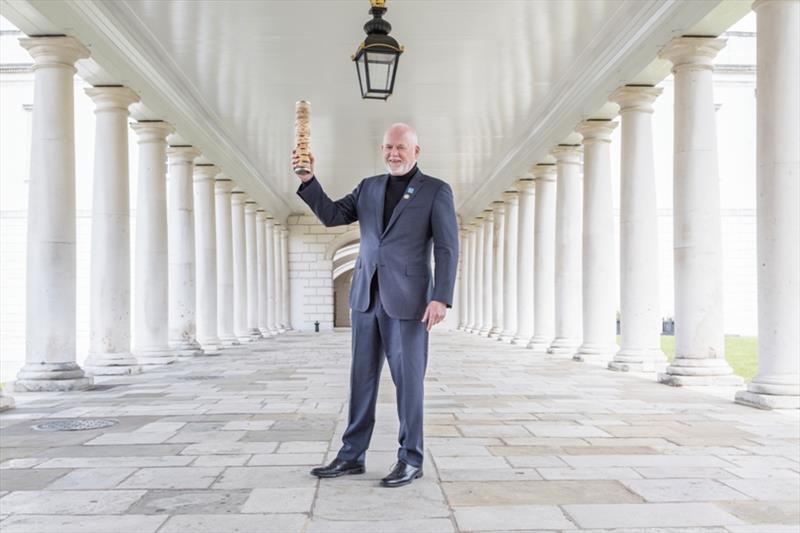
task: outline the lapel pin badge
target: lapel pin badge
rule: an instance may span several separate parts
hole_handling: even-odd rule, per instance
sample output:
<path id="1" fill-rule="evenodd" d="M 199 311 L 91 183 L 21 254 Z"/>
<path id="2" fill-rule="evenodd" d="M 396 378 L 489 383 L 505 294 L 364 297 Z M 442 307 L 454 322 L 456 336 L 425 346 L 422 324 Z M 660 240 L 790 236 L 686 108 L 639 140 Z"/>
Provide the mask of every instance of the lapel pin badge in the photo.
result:
<path id="1" fill-rule="evenodd" d="M 408 194 L 404 194 L 403 199 L 407 199 L 406 200 L 410 198 L 410 195 Z"/>

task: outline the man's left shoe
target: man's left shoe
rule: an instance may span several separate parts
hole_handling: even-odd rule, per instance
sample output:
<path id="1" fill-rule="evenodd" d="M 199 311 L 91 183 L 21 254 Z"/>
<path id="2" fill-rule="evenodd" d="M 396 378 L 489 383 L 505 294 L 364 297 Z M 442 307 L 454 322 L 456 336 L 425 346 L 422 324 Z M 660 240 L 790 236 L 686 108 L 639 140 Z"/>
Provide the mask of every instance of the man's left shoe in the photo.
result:
<path id="1" fill-rule="evenodd" d="M 381 486 L 393 488 L 410 484 L 414 480 L 423 477 L 423 472 L 422 467 L 414 467 L 402 461 L 399 461 L 388 475 L 381 480 Z"/>

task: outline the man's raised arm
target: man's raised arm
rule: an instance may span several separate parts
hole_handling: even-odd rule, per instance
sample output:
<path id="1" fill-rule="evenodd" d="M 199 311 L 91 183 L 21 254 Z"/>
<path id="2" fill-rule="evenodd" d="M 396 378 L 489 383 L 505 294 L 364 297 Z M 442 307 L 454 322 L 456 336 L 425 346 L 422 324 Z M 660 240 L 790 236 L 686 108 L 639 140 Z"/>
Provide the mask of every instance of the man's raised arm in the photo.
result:
<path id="1" fill-rule="evenodd" d="M 363 181 L 349 194 L 338 200 L 332 201 L 323 190 L 314 173 L 314 156 L 309 153 L 311 172 L 305 176 L 298 176 L 302 183 L 298 189 L 297 193 L 312 210 L 323 225 L 329 227 L 349 224 L 358 220 L 357 206 L 358 198 Z M 297 156 L 293 151 L 293 167 L 297 165 Z"/>

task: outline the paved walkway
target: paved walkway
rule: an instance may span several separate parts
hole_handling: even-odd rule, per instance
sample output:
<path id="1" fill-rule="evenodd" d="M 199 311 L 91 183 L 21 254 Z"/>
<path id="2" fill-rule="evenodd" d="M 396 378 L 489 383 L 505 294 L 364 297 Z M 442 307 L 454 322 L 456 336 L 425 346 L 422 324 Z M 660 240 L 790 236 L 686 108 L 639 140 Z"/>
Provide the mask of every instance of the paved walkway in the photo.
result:
<path id="1" fill-rule="evenodd" d="M 394 463 L 397 427 L 392 388 L 386 367 L 379 403 L 378 420 L 365 475 L 319 481 L 308 474 L 309 468 L 333 457 L 344 427 L 349 361 L 349 332 L 289 334 L 214 357 L 198 358 L 133 377 L 98 379 L 97 390 L 81 393 L 15 394 L 18 407 L 0 415 L 2 452 L 0 469 L 0 531 L 13 532 L 182 532 L 430 532 L 479 531 L 796 532 L 800 518 L 799 413 L 762 412 L 722 399 L 563 359 L 541 358 L 526 350 L 461 333 L 438 333 L 433 337 L 427 384 L 425 477 L 405 488 L 383 489 L 376 483 Z M 87 417 L 113 418 L 119 423 L 106 429 L 65 432 L 34 431 L 30 426 L 49 420 Z"/>

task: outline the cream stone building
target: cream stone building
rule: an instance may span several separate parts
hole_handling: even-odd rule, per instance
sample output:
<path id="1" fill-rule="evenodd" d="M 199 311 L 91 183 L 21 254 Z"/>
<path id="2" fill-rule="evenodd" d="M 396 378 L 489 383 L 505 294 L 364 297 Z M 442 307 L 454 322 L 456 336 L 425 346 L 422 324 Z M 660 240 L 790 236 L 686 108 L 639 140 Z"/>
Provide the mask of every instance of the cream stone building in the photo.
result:
<path id="1" fill-rule="evenodd" d="M 457 301 L 443 326 L 530 348 L 532 357 L 550 355 L 603 364 L 610 370 L 645 370 L 670 385 L 741 385 L 725 360 L 724 334 L 758 335 L 759 374 L 735 396 L 739 402 L 760 407 L 798 407 L 800 348 L 798 173 L 800 77 L 798 73 L 798 2 L 775 0 L 688 2 L 582 2 L 392 3 L 388 16 L 407 49 L 400 63 L 395 93 L 386 104 L 360 100 L 347 54 L 361 36 L 345 29 L 363 22 L 366 2 L 319 2 L 311 15 L 292 3 L 51 2 L 2 2 L 2 236 L 2 379 L 19 391 L 82 390 L 92 387 L 92 376 L 133 374 L 189 356 L 218 355 L 229 347 L 287 333 L 348 326 L 347 293 L 358 250 L 358 226 L 324 229 L 294 194 L 298 183 L 289 168 L 294 100 L 312 101 L 312 143 L 319 162 L 318 174 L 332 196 L 346 194 L 364 176 L 382 172 L 378 148 L 384 126 L 400 119 L 418 127 L 422 147 L 421 168 L 452 183 L 462 230 Z M 668 366 L 658 344 L 663 319 L 675 318 L 677 356 Z M 313 35 L 325 39 L 344 59 L 336 64 L 306 40 Z M 433 22 L 453 15 L 460 32 Z M 622 338 L 617 346 L 615 324 L 619 313 Z"/>

